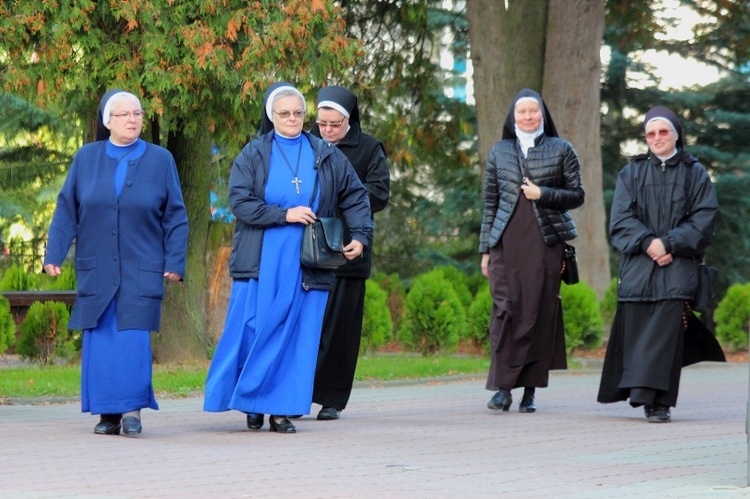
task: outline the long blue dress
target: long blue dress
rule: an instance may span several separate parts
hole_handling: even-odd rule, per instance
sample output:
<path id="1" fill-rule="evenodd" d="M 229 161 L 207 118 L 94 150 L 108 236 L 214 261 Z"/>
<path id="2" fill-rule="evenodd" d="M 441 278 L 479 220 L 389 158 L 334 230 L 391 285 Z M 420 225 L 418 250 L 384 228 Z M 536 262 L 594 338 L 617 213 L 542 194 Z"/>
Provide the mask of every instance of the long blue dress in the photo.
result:
<path id="1" fill-rule="evenodd" d="M 208 374 L 205 389 L 204 410 L 215 412 L 230 410 L 278 415 L 308 414 L 310 410 L 315 367 L 323 317 L 328 291 L 303 289 L 300 255 L 303 224 L 288 224 L 264 229 L 259 279 L 234 280 L 223 334 L 216 349 Z M 270 168 L 265 190 L 265 202 L 288 208 L 309 204 L 316 175 L 312 148 L 304 135 L 289 140 L 276 134 L 271 155 Z M 296 164 L 298 154 L 302 154 L 297 178 L 302 181 L 298 195 L 295 188 L 293 168 Z M 289 166 L 279 152 L 279 146 L 284 148 Z"/>
<path id="2" fill-rule="evenodd" d="M 150 340 L 150 331 L 137 329 L 117 330 L 116 295 L 99 318 L 96 328 L 83 330 L 81 386 L 82 412 L 89 412 L 93 414 L 120 414 L 148 407 L 155 410 L 159 408 L 155 399 L 152 383 L 152 356 Z M 108 141 L 106 148 L 108 156 L 119 160 L 115 174 L 114 188 L 116 196 L 120 195 L 127 172 L 128 162 L 139 158 L 145 153 L 146 145 L 144 141 L 139 140 L 128 146 L 117 146 Z"/>

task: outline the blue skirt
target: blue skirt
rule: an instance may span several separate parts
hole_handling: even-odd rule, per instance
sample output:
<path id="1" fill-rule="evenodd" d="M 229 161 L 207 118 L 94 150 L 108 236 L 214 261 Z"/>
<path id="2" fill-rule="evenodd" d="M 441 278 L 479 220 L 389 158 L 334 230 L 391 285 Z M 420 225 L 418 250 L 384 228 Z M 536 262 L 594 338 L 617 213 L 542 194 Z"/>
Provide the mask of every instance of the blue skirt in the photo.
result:
<path id="1" fill-rule="evenodd" d="M 214 354 L 207 378 L 205 389 L 204 410 L 214 412 L 231 410 L 277 415 L 297 415 L 308 414 L 311 406 L 314 376 L 323 317 L 329 291 L 303 289 L 299 253 L 302 227 L 298 223 L 265 229 L 259 279 L 233 282 L 224 331 Z"/>
<path id="2" fill-rule="evenodd" d="M 97 327 L 83 331 L 82 363 L 81 372 L 81 394 L 82 412 L 89 412 L 93 414 L 120 414 L 144 408 L 159 409 L 154 394 L 152 383 L 152 355 L 149 331 L 132 329 L 118 331 L 114 298 L 100 318 Z"/>

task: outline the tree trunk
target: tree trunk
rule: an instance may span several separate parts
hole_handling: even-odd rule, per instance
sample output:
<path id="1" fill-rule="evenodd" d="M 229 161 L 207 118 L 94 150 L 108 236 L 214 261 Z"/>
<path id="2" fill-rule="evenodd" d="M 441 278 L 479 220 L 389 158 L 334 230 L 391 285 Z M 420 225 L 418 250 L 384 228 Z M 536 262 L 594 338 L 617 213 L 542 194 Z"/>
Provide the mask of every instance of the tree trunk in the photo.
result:
<path id="1" fill-rule="evenodd" d="M 545 44 L 545 32 L 547 16 L 547 0 L 467 0 L 466 8 L 471 48 L 478 135 L 478 151 L 483 173 L 488 155 L 493 144 L 501 139 L 504 122 L 513 97 L 523 88 L 531 88 L 540 92 L 542 84 Z"/>
<path id="2" fill-rule="evenodd" d="M 210 218 L 210 176 L 211 140 L 209 132 L 205 131 L 196 136 L 186 136 L 181 133 L 170 133 L 167 139 L 167 147 L 175 159 L 189 219 L 189 231 L 186 270 L 183 283 L 167 283 L 163 306 L 161 333 L 154 341 L 154 357 L 159 362 L 171 362 L 192 359 L 205 359 L 210 345 L 207 333 L 207 297 L 208 283 L 206 267 L 206 255 Z"/>
<path id="3" fill-rule="evenodd" d="M 543 95 L 553 117 L 560 136 L 572 143 L 581 162 L 583 182 L 586 195 L 584 206 L 571 212 L 579 231 L 579 236 L 573 243 L 577 251 L 581 279 L 594 288 L 601 300 L 610 282 L 609 250 L 605 231 L 606 220 L 603 196 L 600 130 L 600 77 L 601 73 L 600 50 L 604 27 L 604 2 L 597 0 L 549 0 L 549 16 L 547 21 Z"/>

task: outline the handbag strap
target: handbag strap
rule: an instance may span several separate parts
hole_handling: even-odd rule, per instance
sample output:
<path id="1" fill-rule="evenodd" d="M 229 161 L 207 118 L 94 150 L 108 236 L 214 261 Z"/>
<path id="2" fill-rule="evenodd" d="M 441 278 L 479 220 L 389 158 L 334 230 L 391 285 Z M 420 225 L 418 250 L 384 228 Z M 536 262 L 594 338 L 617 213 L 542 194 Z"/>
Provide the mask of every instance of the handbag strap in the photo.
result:
<path id="1" fill-rule="evenodd" d="M 309 207 L 312 207 L 313 204 L 317 193 L 318 185 L 318 176 L 316 173 L 315 177 L 313 189 L 311 197 L 309 203 Z"/>

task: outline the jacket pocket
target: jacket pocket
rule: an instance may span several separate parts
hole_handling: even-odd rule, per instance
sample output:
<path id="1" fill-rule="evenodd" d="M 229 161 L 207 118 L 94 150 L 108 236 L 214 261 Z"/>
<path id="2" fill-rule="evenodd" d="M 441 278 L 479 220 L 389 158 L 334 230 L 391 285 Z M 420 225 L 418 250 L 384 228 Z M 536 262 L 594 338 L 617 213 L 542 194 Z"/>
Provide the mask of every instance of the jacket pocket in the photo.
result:
<path id="1" fill-rule="evenodd" d="M 97 287 L 96 257 L 81 257 L 76 259 L 76 269 L 77 291 L 79 297 L 96 295 Z"/>
<path id="2" fill-rule="evenodd" d="M 164 260 L 159 260 L 139 259 L 140 296 L 161 299 L 164 293 Z"/>

